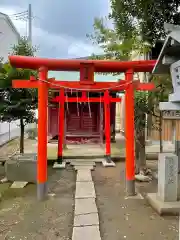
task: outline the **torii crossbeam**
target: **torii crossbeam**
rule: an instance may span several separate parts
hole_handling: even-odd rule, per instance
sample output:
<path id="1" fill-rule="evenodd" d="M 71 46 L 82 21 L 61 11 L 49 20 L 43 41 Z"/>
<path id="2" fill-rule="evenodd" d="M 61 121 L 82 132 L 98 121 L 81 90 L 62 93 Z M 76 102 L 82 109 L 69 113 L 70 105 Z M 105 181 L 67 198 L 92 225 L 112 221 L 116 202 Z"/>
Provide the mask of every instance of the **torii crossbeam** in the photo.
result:
<path id="1" fill-rule="evenodd" d="M 47 180 L 47 116 L 48 94 L 48 88 L 52 88 L 61 89 L 65 88 L 84 91 L 105 91 L 105 95 L 108 92 L 103 89 L 116 90 L 125 90 L 126 111 L 125 113 L 126 125 L 126 187 L 127 195 L 135 195 L 135 167 L 134 144 L 134 90 L 148 91 L 154 89 L 153 83 L 141 83 L 133 82 L 133 78 L 134 72 L 151 72 L 156 62 L 155 60 L 141 61 L 134 61 L 122 62 L 118 61 L 86 60 L 67 60 L 47 59 L 31 57 L 15 56 L 10 56 L 9 59 L 12 66 L 19 68 L 35 69 L 39 71 L 39 78 L 37 81 L 32 79 L 30 80 L 13 80 L 13 87 L 18 88 L 38 88 L 38 151 L 37 174 L 37 194 L 39 201 L 45 198 L 47 194 L 47 186 L 46 188 Z M 94 82 L 94 72 L 125 72 L 125 81 L 118 83 L 100 83 Z M 54 79 L 48 79 L 48 70 L 65 71 L 80 71 L 80 82 L 55 81 Z M 110 107 L 108 102 L 105 104 L 107 109 Z"/>

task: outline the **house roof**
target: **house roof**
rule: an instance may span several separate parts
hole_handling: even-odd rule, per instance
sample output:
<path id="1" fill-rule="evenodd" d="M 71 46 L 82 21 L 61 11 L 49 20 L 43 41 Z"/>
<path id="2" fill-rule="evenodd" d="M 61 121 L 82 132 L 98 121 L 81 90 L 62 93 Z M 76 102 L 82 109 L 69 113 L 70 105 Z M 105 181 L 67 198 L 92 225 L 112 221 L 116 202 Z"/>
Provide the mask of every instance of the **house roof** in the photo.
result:
<path id="1" fill-rule="evenodd" d="M 74 59 L 82 59 L 87 60 L 91 58 L 89 57 L 93 57 L 91 55 L 89 56 L 76 58 Z M 94 55 L 98 58 L 100 58 L 104 56 L 106 56 L 106 54 L 101 54 L 97 55 L 99 54 Z"/>
<path id="2" fill-rule="evenodd" d="M 163 64 L 163 59 L 165 55 L 169 57 L 171 57 L 178 61 L 180 58 L 180 30 L 177 29 L 169 33 L 165 41 L 163 46 L 156 63 L 152 72 L 154 74 L 168 74 L 169 72 L 170 63 L 169 62 L 169 67 L 167 64 Z M 171 44 L 172 40 L 176 41 L 175 42 L 175 44 Z"/>
<path id="3" fill-rule="evenodd" d="M 4 20 L 5 18 L 8 24 L 16 35 L 17 35 L 18 38 L 20 38 L 20 35 L 12 21 L 8 15 L 4 13 L 0 12 L 0 17 L 3 16 L 4 18 Z"/>

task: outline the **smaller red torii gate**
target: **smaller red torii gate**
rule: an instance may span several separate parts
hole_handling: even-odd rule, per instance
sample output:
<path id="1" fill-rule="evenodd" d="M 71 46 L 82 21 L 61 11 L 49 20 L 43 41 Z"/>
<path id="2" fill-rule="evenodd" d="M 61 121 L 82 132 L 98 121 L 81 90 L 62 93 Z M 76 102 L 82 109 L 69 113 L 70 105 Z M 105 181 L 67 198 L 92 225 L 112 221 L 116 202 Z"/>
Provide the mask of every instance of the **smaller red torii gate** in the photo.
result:
<path id="1" fill-rule="evenodd" d="M 109 140 L 110 133 L 108 116 L 110 100 L 108 90 L 125 91 L 125 99 L 126 109 L 125 114 L 126 124 L 125 128 L 126 136 L 126 189 L 127 195 L 135 195 L 135 165 L 134 142 L 134 90 L 146 91 L 151 90 L 155 87 L 153 83 L 141 83 L 138 81 L 133 81 L 134 72 L 151 72 L 156 62 L 155 60 L 121 62 L 117 61 L 87 60 L 69 60 L 47 59 L 31 57 L 17 56 L 10 56 L 9 59 L 12 66 L 19 68 L 24 68 L 38 70 L 39 74 L 38 80 L 32 78 L 29 80 L 13 80 L 13 87 L 18 88 L 38 88 L 38 150 L 37 173 L 37 196 L 40 201 L 45 198 L 47 194 L 47 117 L 48 95 L 48 88 L 53 88 L 60 89 L 62 94 L 56 100 L 62 103 L 66 101 L 64 98 L 64 87 L 72 90 L 89 91 L 96 91 L 94 92 L 105 91 L 103 101 L 104 101 L 106 121 L 105 125 L 106 131 L 106 154 L 110 154 L 110 138 Z M 80 71 L 80 81 L 76 82 L 60 81 L 55 81 L 55 79 L 48 79 L 48 70 L 65 71 Z M 125 72 L 125 80 L 119 83 L 107 82 L 94 82 L 94 72 Z M 64 129 L 64 125 L 60 124 L 59 133 L 62 134 L 59 146 L 59 153 L 62 155 L 61 147 L 63 142 L 62 138 Z M 63 116 L 64 111 L 60 111 L 59 115 Z"/>
<path id="2" fill-rule="evenodd" d="M 57 96 L 50 101 L 55 102 L 59 102 L 59 120 L 58 149 L 58 163 L 62 163 L 63 155 L 63 151 L 64 131 L 64 121 L 65 117 L 64 116 L 64 103 L 67 102 L 78 102 L 85 103 L 89 102 L 90 103 L 100 102 L 104 103 L 105 121 L 105 131 L 106 147 L 106 151 L 105 155 L 108 162 L 112 161 L 111 160 L 111 135 L 110 116 L 110 104 L 114 102 L 121 102 L 121 98 L 119 97 L 113 98 L 109 95 L 109 91 L 105 90 L 104 96 L 93 98 L 91 98 L 87 97 L 86 91 L 82 91 L 82 97 L 78 97 L 78 99 L 74 97 L 66 97 L 64 94 L 64 88 L 61 88 L 59 92 L 59 96 Z"/>

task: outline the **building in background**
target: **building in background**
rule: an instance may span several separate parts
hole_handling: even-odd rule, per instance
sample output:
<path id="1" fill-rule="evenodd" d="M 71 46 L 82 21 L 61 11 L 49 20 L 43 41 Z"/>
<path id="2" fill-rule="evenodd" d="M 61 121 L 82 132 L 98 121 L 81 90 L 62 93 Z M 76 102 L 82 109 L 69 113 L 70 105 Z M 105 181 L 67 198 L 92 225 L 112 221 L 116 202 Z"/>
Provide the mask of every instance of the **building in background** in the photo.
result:
<path id="1" fill-rule="evenodd" d="M 8 56 L 11 51 L 12 51 L 12 47 L 17 44 L 20 37 L 20 35 L 8 15 L 5 14 L 0 12 L 0 57 L 3 58 L 3 62 L 5 62 L 8 60 Z M 8 123 L 6 122 L 0 123 L 0 145 L 4 144 L 4 143 L 13 138 L 20 135 L 19 126 L 19 121 L 13 121 L 15 122 Z"/>
<path id="2" fill-rule="evenodd" d="M 17 30 L 13 23 L 9 17 L 9 16 L 5 14 L 0 12 L 0 57 L 2 57 L 4 62 L 8 60 L 8 56 L 12 49 L 13 45 L 17 44 L 20 37 L 20 35 Z"/>

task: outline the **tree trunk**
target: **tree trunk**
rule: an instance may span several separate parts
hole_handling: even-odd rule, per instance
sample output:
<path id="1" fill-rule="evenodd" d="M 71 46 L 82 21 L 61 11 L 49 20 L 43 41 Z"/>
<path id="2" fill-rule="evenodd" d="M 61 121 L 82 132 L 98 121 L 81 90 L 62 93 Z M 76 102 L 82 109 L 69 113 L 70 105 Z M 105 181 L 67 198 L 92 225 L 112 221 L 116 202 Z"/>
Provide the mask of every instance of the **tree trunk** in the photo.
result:
<path id="1" fill-rule="evenodd" d="M 24 122 L 22 117 L 20 120 L 20 132 L 21 130 L 20 135 L 20 154 L 23 154 L 24 152 Z"/>
<path id="2" fill-rule="evenodd" d="M 135 164 L 136 162 L 135 174 L 139 174 L 140 167 L 139 164 L 139 158 L 140 146 L 138 142 L 139 141 L 135 141 Z"/>
<path id="3" fill-rule="evenodd" d="M 139 158 L 139 167 L 140 171 L 143 170 L 143 172 L 146 168 L 146 158 L 145 143 L 145 134 L 143 134 L 140 139 L 140 143 Z"/>
<path id="4" fill-rule="evenodd" d="M 153 118 L 152 120 L 152 115 L 150 114 L 148 114 L 147 119 L 147 139 L 150 139 L 151 138 L 152 126 Z M 148 98 L 148 103 L 149 109 L 151 109 L 153 105 L 153 101 L 152 97 L 149 97 Z M 149 76 L 148 82 L 152 82 L 153 76 L 151 73 Z M 149 91 L 148 95 L 149 96 L 149 94 L 151 94 Z"/>
<path id="5" fill-rule="evenodd" d="M 146 169 L 146 160 L 145 143 L 145 129 L 144 132 L 143 130 L 139 136 L 137 136 L 136 147 L 136 155 L 135 153 L 136 159 L 136 174 L 140 172 L 141 171 L 145 171 Z"/>

